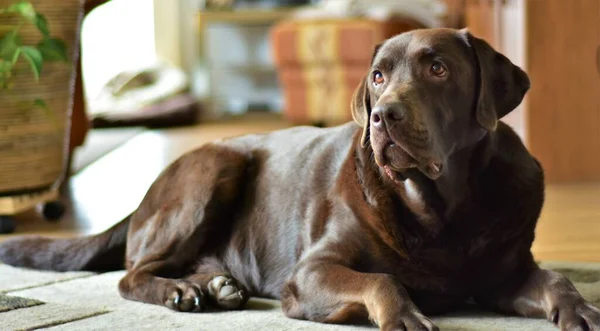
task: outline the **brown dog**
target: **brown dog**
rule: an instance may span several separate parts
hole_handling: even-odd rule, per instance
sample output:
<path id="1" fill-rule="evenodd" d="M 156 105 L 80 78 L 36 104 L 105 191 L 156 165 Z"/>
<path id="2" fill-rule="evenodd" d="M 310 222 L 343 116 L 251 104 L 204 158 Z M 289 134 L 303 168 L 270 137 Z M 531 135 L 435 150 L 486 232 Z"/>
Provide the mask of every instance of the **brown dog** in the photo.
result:
<path id="1" fill-rule="evenodd" d="M 125 266 L 128 272 L 118 286 L 123 297 L 185 311 L 201 311 L 206 304 L 226 309 L 240 309 L 250 296 L 280 298 L 287 317 L 330 323 L 347 323 L 370 317 L 382 330 L 437 330 L 425 315 L 451 311 L 469 298 L 493 310 L 526 316 L 544 316 L 564 330 L 600 330 L 600 311 L 585 301 L 566 277 L 536 267 L 530 249 L 544 196 L 543 171 L 509 126 L 497 121 L 520 103 L 530 85 L 527 75 L 486 43 L 463 30 L 435 29 L 411 31 L 384 42 L 375 53 L 371 69 L 355 93 L 352 111 L 356 122 L 333 128 L 295 128 L 262 135 L 244 136 L 208 144 L 178 159 L 156 181 L 137 210 L 127 220 L 98 236 L 66 240 L 21 238 L 0 244 L 0 259 L 12 265 L 61 270 L 108 270 Z"/>

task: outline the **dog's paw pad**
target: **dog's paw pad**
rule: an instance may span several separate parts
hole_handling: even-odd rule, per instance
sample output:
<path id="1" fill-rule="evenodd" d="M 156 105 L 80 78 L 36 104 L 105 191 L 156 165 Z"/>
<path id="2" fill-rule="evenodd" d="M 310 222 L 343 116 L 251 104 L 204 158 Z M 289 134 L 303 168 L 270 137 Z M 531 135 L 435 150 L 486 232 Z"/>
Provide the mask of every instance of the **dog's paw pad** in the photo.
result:
<path id="1" fill-rule="evenodd" d="M 577 303 L 571 303 L 564 305 L 560 308 L 556 308 L 551 311 L 548 317 L 550 321 L 557 325 L 562 330 L 600 330 L 600 309 L 585 301 L 582 301 Z"/>
<path id="2" fill-rule="evenodd" d="M 184 312 L 200 312 L 203 308 L 203 295 L 200 289 L 197 285 L 187 282 L 178 282 L 168 291 L 170 292 L 165 302 L 165 305 L 172 310 Z"/>
<path id="3" fill-rule="evenodd" d="M 222 276 L 217 276 L 210 281 L 208 285 L 208 291 L 211 299 L 215 301 L 219 307 L 226 309 L 235 309 L 239 308 L 245 304 L 248 298 L 247 292 L 241 288 L 233 278 Z"/>

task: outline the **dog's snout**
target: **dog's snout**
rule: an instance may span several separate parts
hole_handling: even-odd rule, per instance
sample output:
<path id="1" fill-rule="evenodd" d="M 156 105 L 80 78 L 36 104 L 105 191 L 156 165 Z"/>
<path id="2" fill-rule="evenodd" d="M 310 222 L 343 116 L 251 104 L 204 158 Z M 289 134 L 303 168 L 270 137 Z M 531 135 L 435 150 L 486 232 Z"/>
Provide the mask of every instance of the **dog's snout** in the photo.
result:
<path id="1" fill-rule="evenodd" d="M 404 114 L 402 109 L 403 108 L 397 105 L 390 104 L 390 105 L 377 106 L 373 110 L 371 116 L 371 121 L 373 125 L 378 126 L 383 126 L 384 123 L 391 124 L 394 122 L 402 120 L 404 118 Z"/>

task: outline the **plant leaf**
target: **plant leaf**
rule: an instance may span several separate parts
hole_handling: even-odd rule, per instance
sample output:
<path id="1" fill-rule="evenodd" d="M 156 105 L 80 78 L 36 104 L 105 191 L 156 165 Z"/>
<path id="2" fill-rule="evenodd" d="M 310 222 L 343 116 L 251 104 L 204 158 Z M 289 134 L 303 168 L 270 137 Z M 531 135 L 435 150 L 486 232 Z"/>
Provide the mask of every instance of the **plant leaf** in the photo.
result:
<path id="1" fill-rule="evenodd" d="M 16 30 L 13 30 L 5 35 L 0 41 L 0 58 L 6 61 L 13 61 L 18 54 L 14 55 L 17 53 L 19 48 L 22 44 L 21 37 L 18 35 Z"/>
<path id="2" fill-rule="evenodd" d="M 16 63 L 21 52 L 20 48 L 16 48 L 14 54 L 13 53 L 13 58 L 11 60 L 11 64 L 14 65 Z M 10 69 L 12 70 L 12 66 Z"/>
<path id="3" fill-rule="evenodd" d="M 33 105 L 36 107 L 43 108 L 41 109 L 49 110 L 49 109 L 45 101 L 41 99 L 35 99 Z"/>
<path id="4" fill-rule="evenodd" d="M 10 71 L 12 67 L 12 63 L 9 61 L 1 60 L 0 58 L 0 73 L 8 72 Z"/>
<path id="5" fill-rule="evenodd" d="M 6 12 L 12 13 L 16 13 L 32 22 L 34 22 L 34 21 L 36 17 L 36 12 L 33 6 L 30 2 L 26 1 L 21 1 L 14 4 L 13 4 L 7 8 Z"/>
<path id="6" fill-rule="evenodd" d="M 57 60 L 64 61 L 68 61 L 67 50 L 66 44 L 61 40 L 57 38 L 46 38 L 42 40 L 37 44 L 37 49 L 41 52 L 42 56 L 45 61 L 52 61 Z"/>
<path id="7" fill-rule="evenodd" d="M 55 128 L 58 129 L 58 121 L 55 115 L 55 114 L 46 103 L 44 100 L 40 99 L 35 99 L 33 105 L 35 107 L 42 109 L 46 115 L 47 116 L 49 117 L 54 124 Z"/>
<path id="8" fill-rule="evenodd" d="M 38 80 L 42 69 L 43 64 L 43 60 L 41 52 L 37 49 L 33 47 L 29 46 L 22 46 L 20 49 L 22 56 L 27 60 L 30 65 L 33 74 L 36 80 Z"/>
<path id="9" fill-rule="evenodd" d="M 47 19 L 46 18 L 43 14 L 37 13 L 35 14 L 34 23 L 35 25 L 45 38 L 50 36 L 50 32 Z"/>
<path id="10" fill-rule="evenodd" d="M 11 61 L 0 60 L 0 75 L 7 78 L 11 76 L 11 73 L 13 65 Z"/>
<path id="11" fill-rule="evenodd" d="M 6 89 L 10 89 L 11 82 L 9 81 L 11 76 L 12 62 L 8 61 L 5 61 L 0 59 L 0 88 Z"/>

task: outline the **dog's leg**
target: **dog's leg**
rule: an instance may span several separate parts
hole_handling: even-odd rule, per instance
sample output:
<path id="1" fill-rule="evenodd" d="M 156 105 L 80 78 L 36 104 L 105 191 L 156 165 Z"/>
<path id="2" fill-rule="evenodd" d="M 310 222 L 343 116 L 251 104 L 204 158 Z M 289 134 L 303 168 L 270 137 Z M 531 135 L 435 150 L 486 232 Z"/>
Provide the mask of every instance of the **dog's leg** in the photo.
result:
<path id="1" fill-rule="evenodd" d="M 243 195 L 245 184 L 252 178 L 248 171 L 248 157 L 244 154 L 218 147 L 207 146 L 201 149 L 171 166 L 153 185 L 140 207 L 132 217 L 127 242 L 127 263 L 128 272 L 119 284 L 119 291 L 124 298 L 153 304 L 164 305 L 173 310 L 197 312 L 202 309 L 204 296 L 210 292 L 202 293 L 202 281 L 193 277 L 186 279 L 194 265 L 198 263 L 199 256 L 209 254 L 229 240 L 233 226 L 236 201 Z M 222 284 L 215 282 L 215 289 L 224 290 Z"/>
<path id="2" fill-rule="evenodd" d="M 153 304 L 164 305 L 173 310 L 193 312 L 199 311 L 204 307 L 203 294 L 199 285 L 185 279 L 172 279 L 184 276 L 184 271 L 196 262 L 198 248 L 198 244 L 204 241 L 203 224 L 211 220 L 200 220 L 198 225 L 191 221 L 196 214 L 191 207 L 180 204 L 172 204 L 169 209 L 164 208 L 147 220 L 130 236 L 135 247 L 128 249 L 128 260 L 133 260 L 127 274 L 119 283 L 119 291 L 124 298 Z"/>
<path id="3" fill-rule="evenodd" d="M 427 317 L 422 314 L 410 298 L 405 288 L 390 275 L 386 274 L 364 273 L 358 272 L 341 265 L 328 262 L 304 262 L 289 282 L 284 286 L 282 294 L 283 310 L 287 317 L 329 323 L 350 323 L 361 317 L 368 317 L 372 320 L 383 330 L 439 330 Z"/>
<path id="4" fill-rule="evenodd" d="M 122 296 L 127 299 L 165 306 L 173 310 L 188 312 L 198 312 L 202 310 L 204 306 L 204 295 L 198 285 L 183 279 L 172 279 L 155 276 L 155 274 L 168 267 L 168 262 L 163 261 L 159 261 L 131 271 L 119 282 L 119 290 Z"/>
<path id="5" fill-rule="evenodd" d="M 188 208 L 181 206 L 165 212 L 160 212 L 145 223 L 145 227 L 152 229 L 147 231 L 140 229 L 140 237 L 144 240 L 142 249 L 140 249 L 141 258 L 136 261 L 119 284 L 119 289 L 122 296 L 128 299 L 166 306 L 171 309 L 178 311 L 196 312 L 201 310 L 206 303 L 213 302 L 219 307 L 231 309 L 240 307 L 247 299 L 247 291 L 238 286 L 236 281 L 221 269 L 214 272 L 198 273 L 179 279 L 171 278 L 183 276 L 182 272 L 196 263 L 197 255 L 189 253 L 198 251 L 198 244 L 208 241 L 204 238 L 205 233 L 204 227 L 200 226 L 196 229 L 189 228 L 190 222 L 186 222 L 179 218 L 187 219 L 193 217 L 186 212 Z M 204 303 L 204 299 L 207 294 L 209 299 Z"/>
<path id="6" fill-rule="evenodd" d="M 479 303 L 490 308 L 507 313 L 530 317 L 546 317 L 564 331 L 600 331 L 600 310 L 584 300 L 584 299 L 569 280 L 559 273 L 534 267 L 524 273 L 516 271 L 515 275 L 526 275 L 524 282 L 515 282 L 508 280 L 507 285 L 497 288 L 485 290 L 475 298 Z"/>

